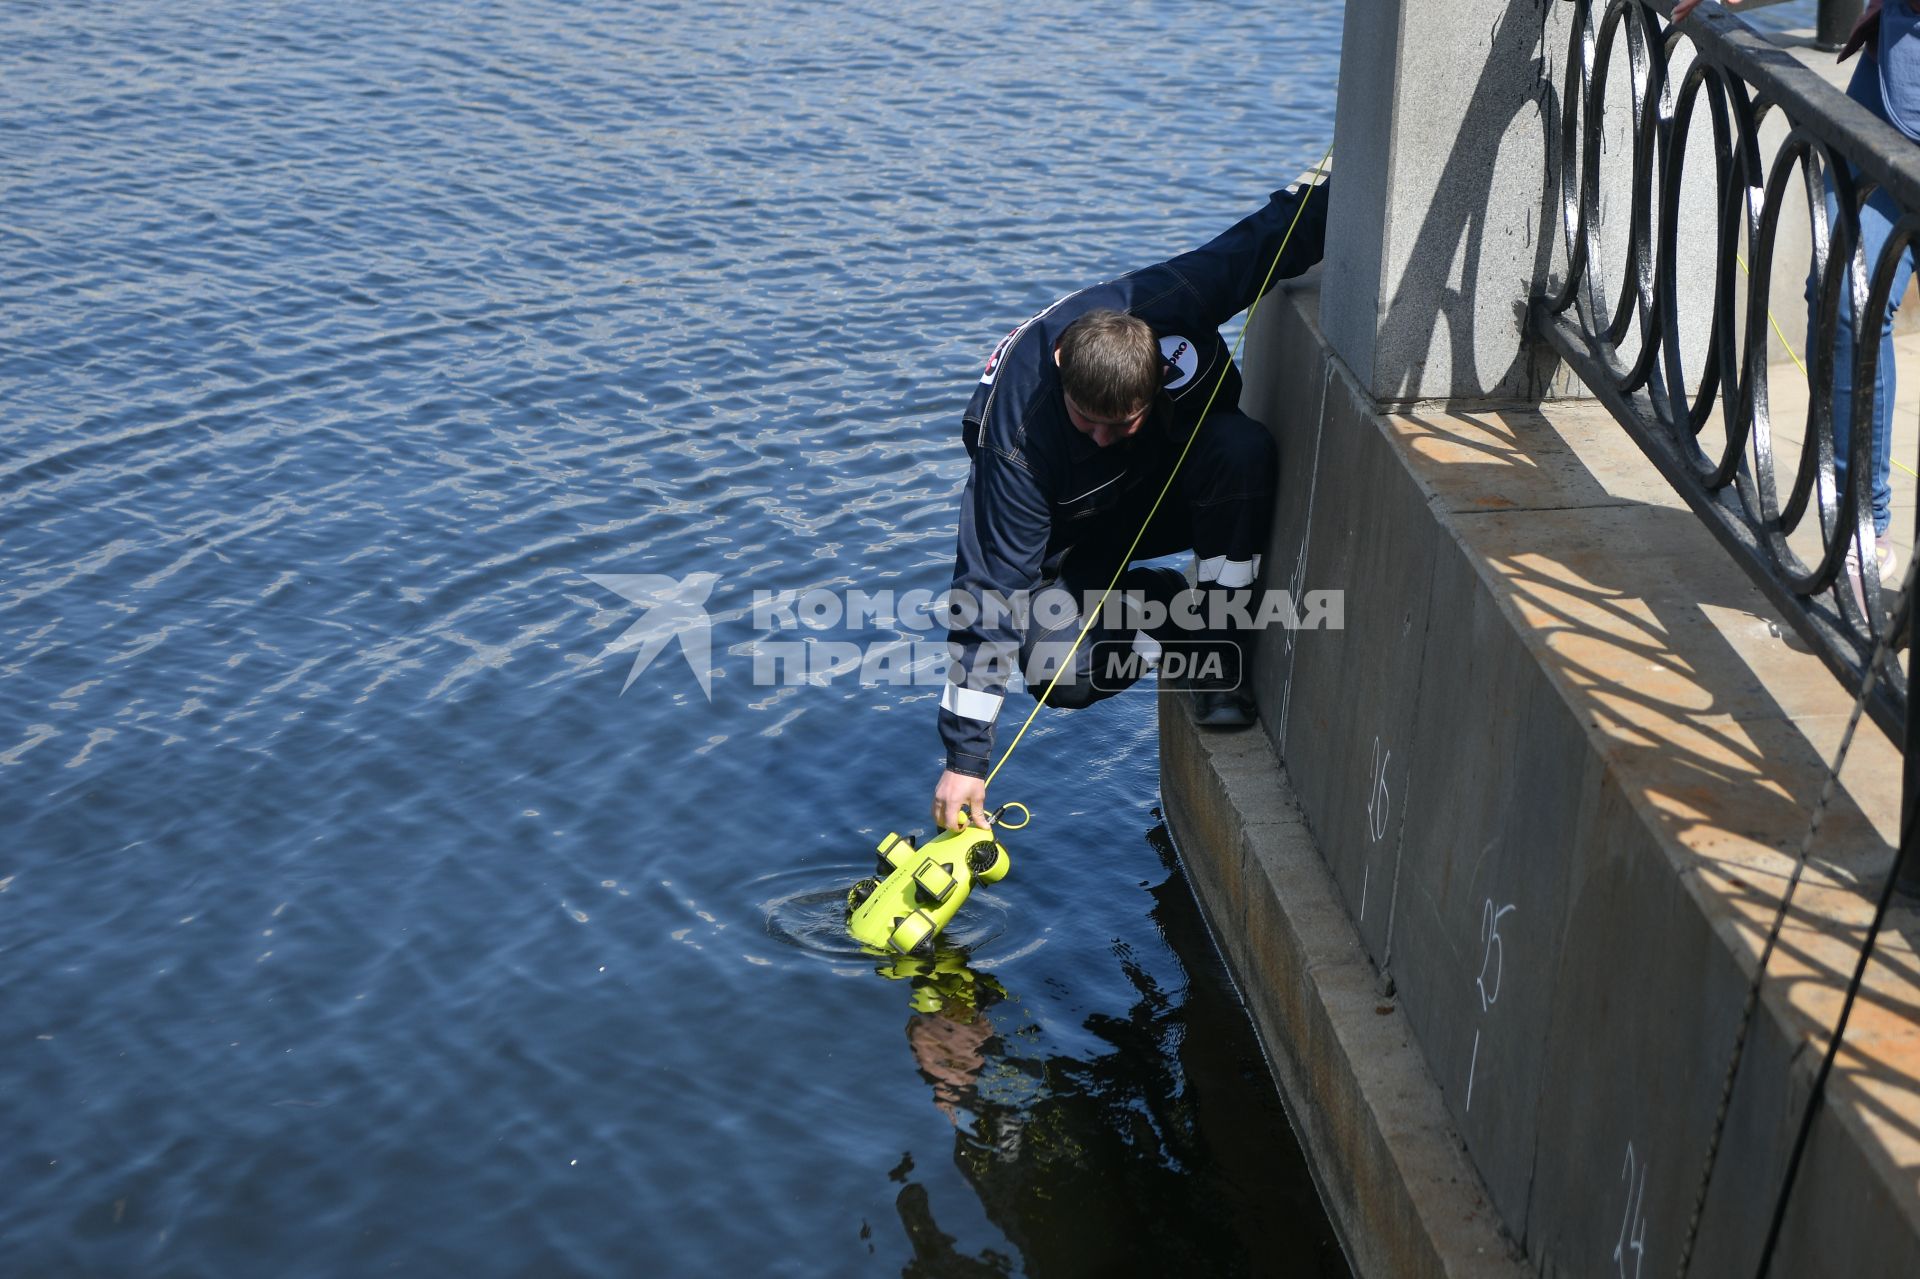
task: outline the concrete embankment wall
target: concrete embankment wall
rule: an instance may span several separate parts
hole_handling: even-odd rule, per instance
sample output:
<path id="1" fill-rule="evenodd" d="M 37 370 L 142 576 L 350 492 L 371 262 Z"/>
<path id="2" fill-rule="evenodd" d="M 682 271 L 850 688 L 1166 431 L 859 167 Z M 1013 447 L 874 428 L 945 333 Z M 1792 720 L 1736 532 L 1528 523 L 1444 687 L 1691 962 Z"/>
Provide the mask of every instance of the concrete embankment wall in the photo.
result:
<path id="1" fill-rule="evenodd" d="M 1345 591 L 1344 630 L 1265 634 L 1255 676 L 1264 723 L 1235 741 L 1195 734 L 1177 699 L 1163 701 L 1163 789 L 1177 842 L 1265 1036 L 1278 1074 L 1362 1273 L 1672 1274 L 1677 1266 L 1745 992 L 1764 933 L 1852 701 L 1815 660 L 1780 637 L 1785 627 L 1601 409 L 1575 404 L 1530 410 L 1377 410 L 1321 336 L 1313 285 L 1269 296 L 1248 339 L 1246 408 L 1280 438 L 1283 481 L 1266 585 Z M 1870 725 L 1860 732 L 1756 1016 L 1701 1231 L 1694 1275 L 1752 1273 L 1814 1069 L 1887 865 L 1899 795 L 1897 755 Z M 1920 1264 L 1920 919 L 1902 911 L 1885 935 L 1808 1149 L 1774 1275 L 1913 1276 Z"/>

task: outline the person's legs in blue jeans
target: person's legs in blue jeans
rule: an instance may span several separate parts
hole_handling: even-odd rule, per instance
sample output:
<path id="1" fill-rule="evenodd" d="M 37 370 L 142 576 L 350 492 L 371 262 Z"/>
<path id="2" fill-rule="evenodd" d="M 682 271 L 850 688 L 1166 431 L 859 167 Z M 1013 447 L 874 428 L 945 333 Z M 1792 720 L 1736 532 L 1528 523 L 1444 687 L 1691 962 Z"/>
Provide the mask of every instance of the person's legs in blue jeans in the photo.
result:
<path id="1" fill-rule="evenodd" d="M 1913 275 L 1912 254 L 1903 254 L 1895 269 L 1890 304 L 1881 326 L 1879 358 L 1876 369 L 1872 420 L 1873 438 L 1872 513 L 1876 534 L 1885 534 L 1890 526 L 1892 426 L 1895 388 L 1892 319 Z M 1851 275 L 1847 277 L 1839 303 L 1834 356 L 1834 387 L 1833 402 L 1836 481 L 1843 490 L 1847 482 L 1852 413 L 1854 342 Z M 1876 191 L 1861 211 L 1861 237 L 1869 278 L 1899 216 L 1897 204 L 1883 191 Z M 1837 197 L 1829 177 L 1826 198 L 1829 227 L 1839 215 Z M 1816 321 L 1809 306 L 1809 338 L 1812 342 Z M 1810 273 L 1807 297 L 1813 298 L 1815 286 Z"/>

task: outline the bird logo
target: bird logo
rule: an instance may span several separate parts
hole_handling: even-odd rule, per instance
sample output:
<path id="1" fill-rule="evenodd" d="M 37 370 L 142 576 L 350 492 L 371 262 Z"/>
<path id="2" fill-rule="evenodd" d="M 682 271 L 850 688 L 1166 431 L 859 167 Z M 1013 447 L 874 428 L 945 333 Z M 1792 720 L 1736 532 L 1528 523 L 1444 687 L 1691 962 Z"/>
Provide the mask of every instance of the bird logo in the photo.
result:
<path id="1" fill-rule="evenodd" d="M 713 572 L 694 572 L 679 580 L 660 574 L 587 574 L 589 580 L 647 610 L 624 633 L 606 646 L 601 656 L 638 649 L 621 694 L 675 638 L 706 699 L 711 702 L 711 621 L 704 607 L 719 577 Z"/>

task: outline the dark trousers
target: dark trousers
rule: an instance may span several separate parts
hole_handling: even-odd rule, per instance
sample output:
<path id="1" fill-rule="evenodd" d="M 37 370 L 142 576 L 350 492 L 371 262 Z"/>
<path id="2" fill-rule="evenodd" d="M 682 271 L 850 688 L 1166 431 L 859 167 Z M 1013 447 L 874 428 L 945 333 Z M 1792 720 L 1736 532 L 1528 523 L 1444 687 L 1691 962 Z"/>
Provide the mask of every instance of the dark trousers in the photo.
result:
<path id="1" fill-rule="evenodd" d="M 1090 521 L 1066 549 L 1049 557 L 1049 569 L 1035 598 L 1037 607 L 1023 638 L 1020 660 L 1029 692 L 1039 697 L 1063 662 L 1086 620 L 1080 609 L 1122 571 L 1114 593 L 1132 592 L 1170 612 L 1189 585 L 1179 570 L 1139 563 L 1191 550 L 1197 572 L 1190 607 L 1149 628 L 1138 614 L 1108 604 L 1046 696 L 1049 706 L 1080 708 L 1122 691 L 1159 661 L 1180 666 L 1197 686 L 1232 687 L 1244 683 L 1252 638 L 1219 607 L 1221 592 L 1253 593 L 1272 518 L 1279 452 L 1267 429 L 1236 410 L 1217 410 L 1206 418 L 1171 488 L 1148 524 L 1148 513 L 1166 481 L 1166 471 L 1132 487 L 1126 501 Z M 1191 628 L 1180 623 L 1210 615 L 1222 624 Z"/>

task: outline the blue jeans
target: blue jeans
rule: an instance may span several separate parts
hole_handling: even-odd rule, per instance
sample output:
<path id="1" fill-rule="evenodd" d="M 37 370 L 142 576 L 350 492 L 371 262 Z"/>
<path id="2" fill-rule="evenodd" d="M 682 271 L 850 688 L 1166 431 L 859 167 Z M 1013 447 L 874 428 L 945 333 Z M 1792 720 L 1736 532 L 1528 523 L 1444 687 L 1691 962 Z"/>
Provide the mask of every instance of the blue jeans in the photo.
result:
<path id="1" fill-rule="evenodd" d="M 1882 328 L 1874 391 L 1871 496 L 1875 534 L 1885 534 L 1890 524 L 1892 431 L 1895 388 L 1892 319 L 1913 275 L 1912 253 L 1904 254 L 1895 269 L 1890 301 Z M 1840 301 L 1834 355 L 1833 409 L 1836 482 L 1844 493 L 1847 482 L 1849 445 L 1851 440 L 1854 343 L 1851 276 L 1847 276 Z M 1877 190 L 1860 212 L 1861 239 L 1869 278 L 1901 212 L 1887 192 Z M 1870 90 L 1878 106 L 1879 89 L 1877 63 L 1863 54 L 1848 93 L 1859 101 L 1862 91 Z M 1829 227 L 1838 219 L 1838 200 L 1830 177 L 1825 191 Z M 1809 273 L 1809 342 L 1816 331 L 1811 303 L 1816 283 Z"/>

